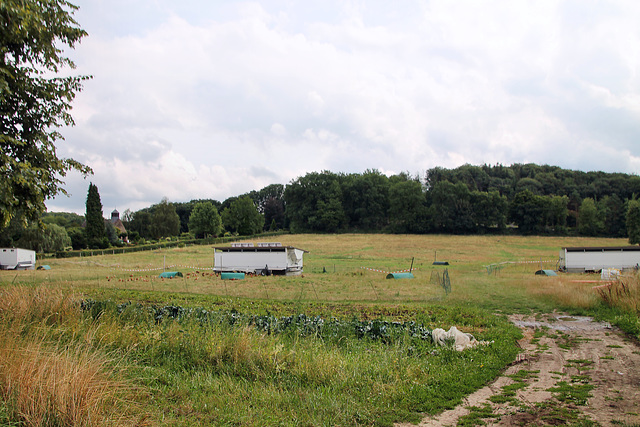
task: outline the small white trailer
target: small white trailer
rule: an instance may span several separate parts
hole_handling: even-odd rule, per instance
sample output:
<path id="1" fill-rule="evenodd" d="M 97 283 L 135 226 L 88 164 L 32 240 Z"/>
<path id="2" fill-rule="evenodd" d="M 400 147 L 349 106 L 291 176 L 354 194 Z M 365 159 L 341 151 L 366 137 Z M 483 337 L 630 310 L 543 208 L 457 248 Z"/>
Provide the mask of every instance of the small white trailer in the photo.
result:
<path id="1" fill-rule="evenodd" d="M 214 247 L 214 272 L 218 273 L 227 272 L 241 272 L 249 274 L 264 275 L 276 274 L 277 275 L 300 275 L 303 270 L 303 254 L 308 251 L 290 246 L 283 246 L 279 243 L 258 243 L 255 247 L 253 243 L 235 243 L 228 247 Z"/>
<path id="2" fill-rule="evenodd" d="M 558 270 L 570 272 L 598 272 L 604 269 L 611 268 L 622 270 L 640 267 L 640 246 L 625 246 L 621 247 L 565 247 L 560 250 Z"/>
<path id="3" fill-rule="evenodd" d="M 36 263 L 36 253 L 32 250 L 16 248 L 0 248 L 0 269 L 5 270 L 34 270 Z"/>

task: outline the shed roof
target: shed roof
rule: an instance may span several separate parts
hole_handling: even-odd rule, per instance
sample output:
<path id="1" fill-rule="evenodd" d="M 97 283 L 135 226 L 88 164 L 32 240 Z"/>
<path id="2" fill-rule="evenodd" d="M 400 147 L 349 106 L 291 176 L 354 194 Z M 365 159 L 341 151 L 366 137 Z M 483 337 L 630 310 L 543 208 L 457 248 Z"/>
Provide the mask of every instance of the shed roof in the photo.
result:
<path id="1" fill-rule="evenodd" d="M 598 247 L 599 246 L 593 247 L 567 247 L 561 248 L 569 252 L 591 252 L 614 251 L 621 251 L 619 252 L 628 251 L 640 251 L 640 245 L 635 246 L 620 246 Z"/>
<path id="2" fill-rule="evenodd" d="M 250 247 L 237 247 L 225 246 L 223 247 L 214 247 L 215 250 L 219 250 L 225 252 L 284 252 L 288 249 L 296 249 L 308 253 L 306 250 L 298 248 L 291 246 L 285 246 L 263 247 L 258 246 Z"/>

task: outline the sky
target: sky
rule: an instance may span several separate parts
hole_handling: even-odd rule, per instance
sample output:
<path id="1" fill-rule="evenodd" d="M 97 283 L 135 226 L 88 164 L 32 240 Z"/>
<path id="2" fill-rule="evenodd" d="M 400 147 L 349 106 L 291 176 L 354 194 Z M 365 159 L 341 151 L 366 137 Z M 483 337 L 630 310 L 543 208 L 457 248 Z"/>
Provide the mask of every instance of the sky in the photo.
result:
<path id="1" fill-rule="evenodd" d="M 78 67 L 71 74 L 92 76 L 73 102 L 74 127 L 61 129 L 65 139 L 57 145 L 59 156 L 73 158 L 91 167 L 95 174 L 86 178 L 73 171 L 64 178 L 70 197 L 61 195 L 47 202 L 48 210 L 84 213 L 89 181 L 98 186 L 105 216 L 114 209 L 135 211 L 161 201 L 184 202 L 194 199 L 222 200 L 273 184 L 285 184 L 310 172 L 360 173 L 374 168 L 388 175 L 404 172 L 423 177 L 427 169 L 437 166 L 453 168 L 463 165 L 533 163 L 554 165 L 573 170 L 636 173 L 640 172 L 640 3 L 636 0 L 462 0 L 334 1 L 273 0 L 254 2 L 223 0 L 70 0 L 81 8 L 73 16 L 89 35 L 68 54 Z"/>

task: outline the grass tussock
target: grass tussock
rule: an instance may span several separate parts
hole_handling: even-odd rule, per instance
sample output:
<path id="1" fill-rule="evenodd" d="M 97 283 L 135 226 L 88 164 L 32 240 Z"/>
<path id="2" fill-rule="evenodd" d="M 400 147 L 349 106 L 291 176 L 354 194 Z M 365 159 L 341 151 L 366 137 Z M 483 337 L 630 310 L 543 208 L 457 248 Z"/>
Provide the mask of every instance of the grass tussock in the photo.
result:
<path id="1" fill-rule="evenodd" d="M 78 306 L 73 297 L 64 295 L 60 288 L 49 288 L 42 286 L 33 287 L 21 286 L 6 287 L 0 291 L 0 320 L 6 324 L 12 324 L 16 327 L 25 327 L 37 323 L 43 323 L 47 325 L 52 325 L 69 319 L 77 313 Z"/>
<path id="2" fill-rule="evenodd" d="M 3 357 L 0 363 L 0 394 L 3 400 L 8 403 L 10 418 L 30 426 L 81 426 L 104 425 L 129 425 L 131 420 L 121 415 L 122 407 L 114 409 L 113 404 L 119 400 L 124 390 L 124 384 L 108 377 L 112 371 L 107 360 L 95 353 L 86 350 L 49 348 L 44 342 L 26 339 L 10 342 L 5 339 L 0 347 Z"/>
<path id="3" fill-rule="evenodd" d="M 598 294 L 601 300 L 608 306 L 618 308 L 624 311 L 640 314 L 640 278 L 639 274 L 620 276 L 617 280 L 612 281 L 609 285 L 601 286 L 596 288 Z"/>
<path id="4" fill-rule="evenodd" d="M 73 297 L 66 296 L 58 289 L 15 287 L 3 289 L 0 296 L 0 395 L 3 405 L 3 421 L 28 426 L 68 426 L 127 425 L 140 424 L 142 418 L 134 414 L 135 406 L 127 397 L 134 390 L 123 381 L 118 379 L 120 369 L 105 355 L 80 344 L 66 345 L 55 343 L 53 337 L 61 334 L 52 332 L 78 322 L 80 314 Z"/>

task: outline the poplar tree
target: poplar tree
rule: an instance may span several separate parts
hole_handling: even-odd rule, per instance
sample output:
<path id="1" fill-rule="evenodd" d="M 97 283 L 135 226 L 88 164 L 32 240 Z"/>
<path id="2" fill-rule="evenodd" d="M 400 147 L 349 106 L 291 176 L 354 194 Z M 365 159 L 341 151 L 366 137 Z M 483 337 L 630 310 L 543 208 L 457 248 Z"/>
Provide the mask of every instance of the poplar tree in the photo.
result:
<path id="1" fill-rule="evenodd" d="M 94 184 L 90 183 L 86 203 L 86 212 L 85 217 L 86 223 L 85 232 L 87 243 L 90 248 L 102 248 L 108 246 L 108 240 L 105 245 L 106 238 L 105 225 L 103 215 L 103 210 L 98 189 Z"/>

